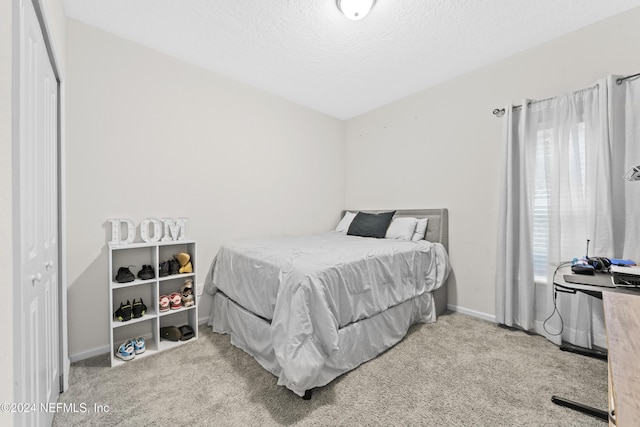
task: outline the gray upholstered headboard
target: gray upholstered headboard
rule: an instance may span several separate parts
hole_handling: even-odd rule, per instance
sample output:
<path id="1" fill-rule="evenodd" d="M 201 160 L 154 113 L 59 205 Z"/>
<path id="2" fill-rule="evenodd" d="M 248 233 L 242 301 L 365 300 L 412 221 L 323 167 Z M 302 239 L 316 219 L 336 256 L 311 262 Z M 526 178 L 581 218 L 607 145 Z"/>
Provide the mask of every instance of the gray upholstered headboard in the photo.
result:
<path id="1" fill-rule="evenodd" d="M 445 207 L 440 209 L 422 209 L 400 210 L 396 210 L 395 217 L 404 217 L 429 218 L 427 225 L 427 229 L 425 239 L 431 242 L 437 242 L 442 244 L 448 251 L 448 211 Z M 390 210 L 362 210 L 362 212 L 374 213 L 387 212 Z M 345 215 L 346 210 L 342 212 L 341 217 Z M 348 210 L 352 212 L 361 211 L 359 210 Z"/>

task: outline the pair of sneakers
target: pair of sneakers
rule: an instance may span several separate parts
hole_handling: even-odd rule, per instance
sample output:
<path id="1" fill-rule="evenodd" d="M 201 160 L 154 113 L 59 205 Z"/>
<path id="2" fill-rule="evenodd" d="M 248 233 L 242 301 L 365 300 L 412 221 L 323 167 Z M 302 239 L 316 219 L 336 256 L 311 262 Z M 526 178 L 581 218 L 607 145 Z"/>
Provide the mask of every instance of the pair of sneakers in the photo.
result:
<path id="1" fill-rule="evenodd" d="M 126 283 L 134 281 L 136 276 L 130 271 L 131 266 L 126 267 L 121 267 L 119 268 L 115 278 L 118 283 Z M 155 271 L 151 265 L 143 265 L 142 269 L 137 273 L 137 277 L 142 280 L 147 280 L 155 278 Z"/>
<path id="2" fill-rule="evenodd" d="M 134 359 L 136 355 L 144 353 L 146 349 L 145 340 L 143 337 L 139 337 L 125 341 L 119 346 L 114 355 L 124 361 L 128 361 Z"/>
<path id="3" fill-rule="evenodd" d="M 171 275 L 179 274 L 180 265 L 178 261 L 172 258 L 166 261 L 161 262 L 159 268 L 159 277 L 165 277 Z"/>
<path id="4" fill-rule="evenodd" d="M 120 303 L 120 307 L 115 311 L 115 317 L 120 321 L 127 321 L 133 318 L 139 318 L 143 316 L 146 312 L 147 308 L 142 299 L 136 300 L 134 297 L 133 304 L 130 303 L 128 299 L 126 303 Z"/>
<path id="5" fill-rule="evenodd" d="M 169 295 L 161 295 L 159 298 L 159 311 L 164 312 L 170 310 L 174 310 L 182 308 L 182 295 L 176 292 L 174 292 Z"/>

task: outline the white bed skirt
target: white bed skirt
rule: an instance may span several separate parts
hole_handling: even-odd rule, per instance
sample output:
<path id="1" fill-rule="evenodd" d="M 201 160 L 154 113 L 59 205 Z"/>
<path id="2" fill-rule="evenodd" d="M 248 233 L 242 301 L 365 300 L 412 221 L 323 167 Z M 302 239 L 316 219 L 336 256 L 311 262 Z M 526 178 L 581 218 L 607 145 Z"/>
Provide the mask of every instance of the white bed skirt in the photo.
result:
<path id="1" fill-rule="evenodd" d="M 230 335 L 231 343 L 254 357 L 260 365 L 278 378 L 278 384 L 285 386 L 302 397 L 307 389 L 324 386 L 342 374 L 373 358 L 399 342 L 406 334 L 410 326 L 416 323 L 431 323 L 436 321 L 436 308 L 433 294 L 428 292 L 390 308 L 372 317 L 347 325 L 339 330 L 339 351 L 325 360 L 324 366 L 319 367 L 319 372 L 314 382 L 303 389 L 299 389 L 293 384 L 286 383 L 281 375 L 282 369 L 277 362 L 272 344 L 270 323 L 241 307 L 221 292 L 214 294 L 208 325 L 212 326 L 214 332 Z"/>

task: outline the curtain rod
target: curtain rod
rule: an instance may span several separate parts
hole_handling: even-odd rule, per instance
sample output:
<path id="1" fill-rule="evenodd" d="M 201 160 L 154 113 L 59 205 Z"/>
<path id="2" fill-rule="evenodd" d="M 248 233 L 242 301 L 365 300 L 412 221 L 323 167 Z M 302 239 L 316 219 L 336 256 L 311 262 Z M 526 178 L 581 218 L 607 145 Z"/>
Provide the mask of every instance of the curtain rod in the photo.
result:
<path id="1" fill-rule="evenodd" d="M 505 113 L 505 109 L 503 108 L 499 109 L 497 108 L 495 109 L 494 109 L 492 113 L 497 117 L 502 117 Z M 516 105 L 511 108 L 515 109 L 520 108 L 523 106 L 521 105 Z M 552 98 L 548 98 L 540 101 L 544 101 L 550 99 Z M 532 103 L 530 102 L 528 105 L 529 105 Z M 535 101 L 533 102 L 537 102 L 539 101 Z"/>
<path id="2" fill-rule="evenodd" d="M 621 85 L 623 81 L 640 76 L 640 73 L 636 73 L 638 74 L 635 74 L 620 78 L 616 79 L 616 83 L 617 85 Z"/>
<path id="3" fill-rule="evenodd" d="M 623 81 L 634 78 L 640 76 L 640 73 L 636 73 L 638 74 L 628 75 L 628 76 L 616 79 L 616 83 L 617 85 L 621 85 Z M 502 117 L 505 113 L 505 109 L 503 108 L 497 108 L 493 110 L 492 114 L 497 117 Z M 548 100 L 553 98 L 545 98 L 547 99 L 532 101 L 533 102 L 539 102 Z M 517 106 L 513 106 L 513 108 L 519 108 L 523 106 L 521 105 L 515 105 Z M 585 89 L 576 92 L 580 92 L 583 90 L 587 90 L 590 88 Z M 598 85 L 599 84 L 594 85 L 597 87 Z"/>

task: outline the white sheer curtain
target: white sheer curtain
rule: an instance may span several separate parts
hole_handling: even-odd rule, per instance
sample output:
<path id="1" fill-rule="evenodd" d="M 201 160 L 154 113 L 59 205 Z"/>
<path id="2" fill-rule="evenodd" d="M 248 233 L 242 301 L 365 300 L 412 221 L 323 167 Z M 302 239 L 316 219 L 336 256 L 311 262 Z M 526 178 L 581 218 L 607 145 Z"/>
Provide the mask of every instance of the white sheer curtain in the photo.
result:
<path id="1" fill-rule="evenodd" d="M 620 93 L 616 98 L 616 108 L 624 108 L 624 113 L 619 115 L 624 116 L 624 129 L 615 129 L 616 133 L 619 132 L 624 141 L 624 148 L 616 158 L 621 173 L 628 171 L 631 167 L 640 165 L 640 77 L 624 81 L 620 87 Z M 640 264 L 640 181 L 634 182 L 625 181 L 624 185 L 616 189 L 616 206 L 619 217 L 614 231 L 617 239 L 616 249 L 624 253 L 626 257 L 633 259 Z"/>
<path id="2" fill-rule="evenodd" d="M 532 218 L 532 162 L 535 156 L 535 144 L 526 144 L 527 115 L 521 111 L 529 104 L 529 100 L 523 100 L 522 109 L 514 108 L 510 103 L 505 110 L 501 153 L 502 174 L 500 193 L 497 265 L 496 302 L 496 322 L 510 326 L 519 326 L 526 330 L 533 330 L 534 321 L 535 281 L 534 283 L 532 237 L 533 233 Z"/>
<path id="3" fill-rule="evenodd" d="M 625 155 L 624 125 L 632 121 L 617 118 L 626 111 L 637 121 L 638 112 L 632 113 L 621 104 L 623 89 L 615 83 L 615 77 L 611 76 L 584 90 L 542 101 L 524 100 L 521 108 L 506 107 L 502 147 L 502 167 L 496 286 L 496 321 L 500 323 L 538 333 L 557 343 L 563 341 L 585 347 L 606 346 L 601 301 L 580 293 L 573 295 L 558 294 L 557 305 L 563 324 L 557 314 L 545 322 L 554 311 L 552 277 L 558 264 L 586 254 L 586 240 L 590 240 L 589 255 L 637 258 L 640 253 L 630 254 L 617 236 L 627 235 L 631 227 L 636 227 L 633 242 L 637 246 L 638 216 L 628 219 L 624 230 L 619 227 L 614 230 L 614 223 L 619 224 L 620 203 L 629 203 L 623 177 L 625 171 L 619 165 Z M 626 96 L 626 100 L 640 101 L 640 93 Z M 638 143 L 626 149 L 638 150 Z M 640 206 L 637 195 L 633 202 Z M 640 152 L 636 161 L 640 164 Z"/>

